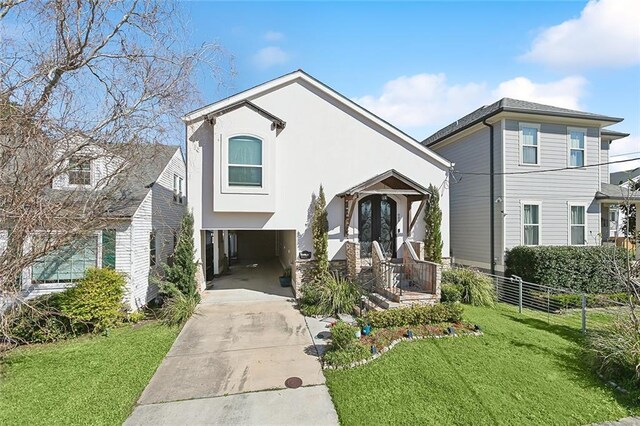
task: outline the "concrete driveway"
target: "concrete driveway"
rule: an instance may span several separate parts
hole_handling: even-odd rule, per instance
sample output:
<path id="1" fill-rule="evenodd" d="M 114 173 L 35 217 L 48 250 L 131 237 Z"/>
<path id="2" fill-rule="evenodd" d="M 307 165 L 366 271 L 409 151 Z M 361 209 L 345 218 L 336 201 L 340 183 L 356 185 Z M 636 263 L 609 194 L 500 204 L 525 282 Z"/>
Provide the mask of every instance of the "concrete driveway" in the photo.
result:
<path id="1" fill-rule="evenodd" d="M 213 289 L 205 291 L 197 312 L 187 323 L 141 396 L 126 425 L 229 424 L 263 425 L 270 424 L 302 424 L 329 425 L 338 424 L 337 416 L 329 395 L 319 361 L 314 355 L 313 342 L 303 316 L 295 309 L 291 289 L 279 287 L 277 276 L 282 272 L 278 263 L 271 261 L 252 265 L 234 266 L 230 274 L 214 281 Z M 285 382 L 290 376 L 302 379 L 302 388 L 285 390 Z"/>

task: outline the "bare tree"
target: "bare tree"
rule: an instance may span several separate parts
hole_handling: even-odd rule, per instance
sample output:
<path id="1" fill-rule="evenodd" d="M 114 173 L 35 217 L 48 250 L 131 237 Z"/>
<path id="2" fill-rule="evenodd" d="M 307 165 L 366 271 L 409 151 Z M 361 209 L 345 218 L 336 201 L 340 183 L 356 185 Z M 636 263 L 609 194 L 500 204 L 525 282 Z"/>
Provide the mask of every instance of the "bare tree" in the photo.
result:
<path id="1" fill-rule="evenodd" d="M 128 202 L 131 176 L 139 172 L 137 157 L 142 146 L 158 142 L 177 143 L 183 138 L 179 119 L 197 100 L 195 73 L 202 70 L 219 81 L 232 72 L 230 56 L 215 44 L 191 48 L 186 40 L 188 28 L 180 8 L 172 1 L 130 0 L 0 0 L 0 25 L 2 33 L 0 52 L 0 298 L 18 294 L 20 272 L 42 256 L 107 225 Z M 88 185 L 59 189 L 69 176 L 80 173 L 89 161 L 101 164 L 97 178 Z"/>

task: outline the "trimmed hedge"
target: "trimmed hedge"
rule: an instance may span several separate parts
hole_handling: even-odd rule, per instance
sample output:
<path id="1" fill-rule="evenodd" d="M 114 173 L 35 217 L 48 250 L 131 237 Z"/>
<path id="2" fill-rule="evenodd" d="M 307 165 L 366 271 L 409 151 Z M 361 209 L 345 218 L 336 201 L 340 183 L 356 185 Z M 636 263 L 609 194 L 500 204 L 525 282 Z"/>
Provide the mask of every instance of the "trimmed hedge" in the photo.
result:
<path id="1" fill-rule="evenodd" d="M 424 305 L 415 305 L 410 307 L 393 309 L 378 311 L 371 311 L 359 319 L 360 324 L 369 324 L 375 328 L 386 328 L 416 325 L 420 325 L 444 323 L 457 323 L 462 321 L 463 306 L 459 303 L 451 304 L 437 304 L 433 306 Z"/>
<path id="2" fill-rule="evenodd" d="M 623 284 L 617 281 L 613 273 L 615 267 L 625 271 L 626 259 L 629 254 L 627 250 L 621 247 L 591 246 L 580 247 L 570 246 L 518 246 L 508 251 L 506 259 L 506 276 L 516 275 L 527 281 L 552 287 L 558 287 L 586 293 L 612 293 L 624 291 Z"/>

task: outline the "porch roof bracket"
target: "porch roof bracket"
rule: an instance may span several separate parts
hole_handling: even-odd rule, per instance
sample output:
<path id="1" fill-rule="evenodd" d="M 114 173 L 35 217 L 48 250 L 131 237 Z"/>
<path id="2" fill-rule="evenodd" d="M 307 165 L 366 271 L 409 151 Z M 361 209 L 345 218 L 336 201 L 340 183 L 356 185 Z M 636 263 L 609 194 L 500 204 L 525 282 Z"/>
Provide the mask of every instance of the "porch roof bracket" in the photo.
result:
<path id="1" fill-rule="evenodd" d="M 424 196 L 417 210 L 415 215 L 411 220 L 408 231 L 407 232 L 408 236 L 412 231 L 417 221 L 427 202 L 429 197 L 428 196 Z M 408 201 L 409 208 L 410 210 L 410 202 Z"/>
<path id="2" fill-rule="evenodd" d="M 343 232 L 345 237 L 349 237 L 349 227 L 354 210 L 357 203 L 356 201 L 359 195 L 355 194 L 353 195 L 344 196 L 344 230 Z"/>

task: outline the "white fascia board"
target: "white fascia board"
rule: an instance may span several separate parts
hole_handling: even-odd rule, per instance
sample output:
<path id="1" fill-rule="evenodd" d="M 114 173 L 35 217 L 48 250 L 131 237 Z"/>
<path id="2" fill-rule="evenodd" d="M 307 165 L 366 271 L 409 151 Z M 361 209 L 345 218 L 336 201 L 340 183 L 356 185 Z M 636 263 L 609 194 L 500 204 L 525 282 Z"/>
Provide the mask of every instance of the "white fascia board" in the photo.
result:
<path id="1" fill-rule="evenodd" d="M 445 168 L 449 168 L 453 166 L 451 162 L 424 146 L 416 140 L 364 108 L 302 71 L 298 70 L 227 98 L 194 111 L 182 117 L 183 121 L 188 123 L 205 117 L 209 114 L 237 102 L 245 99 L 250 100 L 260 96 L 263 93 L 272 91 L 280 87 L 288 84 L 296 80 L 301 80 L 311 85 L 375 124 L 383 128 L 418 150 L 423 154 L 435 161 Z"/>

